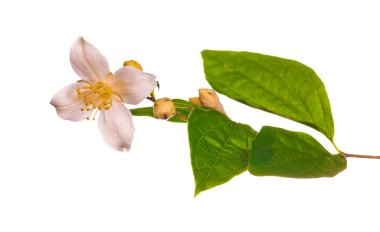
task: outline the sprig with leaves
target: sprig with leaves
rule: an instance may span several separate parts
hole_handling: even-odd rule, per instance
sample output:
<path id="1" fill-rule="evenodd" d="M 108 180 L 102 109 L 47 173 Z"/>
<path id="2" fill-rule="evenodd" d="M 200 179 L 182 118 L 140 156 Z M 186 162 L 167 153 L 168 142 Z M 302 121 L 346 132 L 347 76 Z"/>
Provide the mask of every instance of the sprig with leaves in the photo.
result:
<path id="1" fill-rule="evenodd" d="M 204 50 L 202 54 L 206 78 L 213 89 L 199 89 L 199 97 L 193 97 L 188 100 L 164 98 L 156 99 L 154 89 L 159 86 L 155 75 L 143 72 L 142 67 L 138 62 L 131 60 L 124 62 L 123 66 L 114 73 L 110 72 L 108 61 L 95 47 L 80 37 L 75 41 L 70 50 L 70 61 L 75 72 L 80 76 L 81 80 L 62 89 L 52 98 L 51 103 L 56 109 L 59 116 L 64 119 L 75 121 L 94 119 L 99 111 L 99 127 L 102 137 L 109 146 L 120 151 L 129 151 L 133 139 L 134 131 L 132 116 L 147 116 L 179 123 L 188 123 L 188 135 L 190 147 L 191 163 L 195 180 L 195 196 L 201 192 L 227 182 L 235 176 L 247 171 L 256 176 L 275 176 L 295 178 L 309 178 L 332 177 L 346 169 L 348 157 L 380 159 L 380 156 L 374 156 L 351 154 L 341 151 L 334 142 L 334 123 L 327 93 L 324 85 L 313 69 L 297 61 L 250 52 L 218 51 Z M 270 126 L 264 126 L 258 131 L 245 124 L 232 121 L 226 114 L 216 92 L 254 108 L 260 109 L 295 121 L 311 127 L 325 135 L 336 149 L 337 154 L 331 154 L 313 137 L 305 133 L 292 131 Z M 145 99 L 152 101 L 154 106 L 128 110 L 123 103 L 136 105 Z"/>

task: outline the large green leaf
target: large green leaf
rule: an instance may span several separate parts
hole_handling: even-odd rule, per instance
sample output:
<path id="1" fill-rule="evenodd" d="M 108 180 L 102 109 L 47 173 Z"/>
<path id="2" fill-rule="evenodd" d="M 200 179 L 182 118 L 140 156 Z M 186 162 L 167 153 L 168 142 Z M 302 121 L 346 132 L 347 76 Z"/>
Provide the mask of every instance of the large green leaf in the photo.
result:
<path id="1" fill-rule="evenodd" d="M 176 108 L 177 115 L 173 116 L 168 121 L 172 122 L 176 122 L 185 123 L 188 121 L 188 117 L 190 113 L 196 106 L 193 104 L 187 101 L 180 99 L 173 99 L 173 102 Z M 132 115 L 137 116 L 143 116 L 154 117 L 153 108 L 154 107 L 142 107 L 144 108 L 140 108 L 130 109 Z"/>
<path id="2" fill-rule="evenodd" d="M 280 128 L 265 126 L 260 131 L 253 142 L 252 147 L 252 152 L 250 157 L 248 170 L 251 174 L 259 176 L 277 176 L 299 178 L 333 177 L 346 168 L 346 158 L 342 155 L 332 155 L 319 143 L 312 137 L 306 133 L 289 131 Z"/>
<path id="3" fill-rule="evenodd" d="M 200 192 L 225 183 L 237 175 L 247 170 L 248 158 L 251 151 L 251 144 L 257 132 L 247 125 L 234 122 L 225 116 L 216 111 L 209 109 L 196 109 L 190 114 L 188 126 L 188 131 L 191 156 L 191 162 L 196 185 L 195 190 L 195 197 Z"/>
<path id="4" fill-rule="evenodd" d="M 204 50 L 202 54 L 206 79 L 215 90 L 229 97 L 252 107 L 258 108 L 294 120 L 312 127 L 323 133 L 332 141 L 334 134 L 334 125 L 328 97 L 324 85 L 317 75 L 312 69 L 297 61 L 255 53 L 227 51 L 220 51 Z"/>

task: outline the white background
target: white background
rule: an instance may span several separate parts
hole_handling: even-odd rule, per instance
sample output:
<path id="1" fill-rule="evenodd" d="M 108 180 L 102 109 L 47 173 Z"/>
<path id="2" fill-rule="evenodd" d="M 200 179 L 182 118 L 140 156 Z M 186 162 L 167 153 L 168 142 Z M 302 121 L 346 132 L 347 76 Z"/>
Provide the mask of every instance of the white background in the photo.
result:
<path id="1" fill-rule="evenodd" d="M 69 48 L 78 36 L 82 36 L 99 49 L 108 59 L 112 70 L 119 68 L 124 60 L 135 59 L 143 65 L 145 71 L 156 74 L 161 85 L 158 97 L 187 98 L 196 95 L 199 87 L 209 87 L 204 77 L 200 51 L 204 49 L 243 50 L 263 53 L 298 60 L 315 69 L 325 84 L 331 103 L 335 124 L 335 140 L 340 149 L 353 153 L 380 155 L 379 133 L 380 129 L 379 91 L 380 77 L 380 8 L 374 1 L 159 1 L 16 1 L 0 2 L 0 87 L 1 110 L 0 131 L 0 231 L 82 231 L 281 231 L 379 231 L 380 197 L 380 160 L 348 159 L 348 169 L 334 178 L 303 180 L 272 177 L 255 177 L 245 173 L 222 185 L 193 198 L 194 183 L 190 163 L 186 124 L 174 124 L 143 117 L 134 119 L 136 131 L 132 149 L 129 153 L 120 153 L 112 150 L 102 141 L 95 122 L 74 123 L 60 119 L 49 102 L 52 96 L 62 87 L 78 80 L 69 63 Z M 316 131 L 270 114 L 254 110 L 221 96 L 226 111 L 233 120 L 247 123 L 257 130 L 264 125 L 274 125 L 293 130 L 305 131 L 316 137 L 329 151 L 334 152 L 330 143 Z"/>

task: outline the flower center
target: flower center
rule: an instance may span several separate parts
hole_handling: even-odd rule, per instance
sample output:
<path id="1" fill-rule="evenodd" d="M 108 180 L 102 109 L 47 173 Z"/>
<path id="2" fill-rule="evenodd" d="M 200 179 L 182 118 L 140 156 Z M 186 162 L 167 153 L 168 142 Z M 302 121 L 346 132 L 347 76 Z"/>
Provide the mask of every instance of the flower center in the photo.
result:
<path id="1" fill-rule="evenodd" d="M 101 110 L 108 110 L 111 108 L 112 104 L 112 91 L 108 83 L 107 83 L 100 81 L 95 85 L 89 85 L 78 88 L 77 87 L 77 92 L 78 98 L 83 100 L 84 106 L 81 110 L 82 111 L 86 110 L 87 111 L 94 110 L 92 109 Z"/>

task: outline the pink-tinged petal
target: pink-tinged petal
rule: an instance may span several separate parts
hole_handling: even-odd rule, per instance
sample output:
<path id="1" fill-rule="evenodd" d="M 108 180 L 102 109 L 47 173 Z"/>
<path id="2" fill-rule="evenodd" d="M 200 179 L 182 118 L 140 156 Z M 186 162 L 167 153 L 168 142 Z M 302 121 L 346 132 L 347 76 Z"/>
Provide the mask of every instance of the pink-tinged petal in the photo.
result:
<path id="1" fill-rule="evenodd" d="M 74 42 L 71 48 L 70 53 L 70 60 L 72 67 L 77 74 L 84 80 L 94 84 L 103 79 L 108 75 L 110 71 L 108 61 L 96 48 L 81 37 Z"/>
<path id="2" fill-rule="evenodd" d="M 91 111 L 81 111 L 81 108 L 84 106 L 83 101 L 78 100 L 77 88 L 81 87 L 85 85 L 84 83 L 74 83 L 76 84 L 71 84 L 63 88 L 57 93 L 53 97 L 50 102 L 56 109 L 57 113 L 62 119 L 69 120 L 77 122 L 85 119 L 91 115 Z"/>
<path id="3" fill-rule="evenodd" d="M 111 87 L 113 92 L 114 93 L 119 96 L 122 97 L 123 101 L 129 104 L 137 104 L 149 96 L 157 84 L 155 80 L 155 75 L 147 73 L 130 66 L 126 66 L 121 68 L 116 71 L 113 77 L 110 82 Z"/>
<path id="4" fill-rule="evenodd" d="M 108 110 L 102 110 L 99 117 L 99 129 L 102 136 L 106 143 L 112 148 L 119 151 L 129 151 L 131 147 L 132 139 L 133 141 L 134 129 L 132 115 L 130 111 L 121 103 L 115 100 L 113 100 L 112 107 Z"/>

